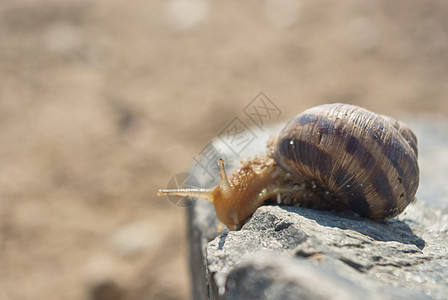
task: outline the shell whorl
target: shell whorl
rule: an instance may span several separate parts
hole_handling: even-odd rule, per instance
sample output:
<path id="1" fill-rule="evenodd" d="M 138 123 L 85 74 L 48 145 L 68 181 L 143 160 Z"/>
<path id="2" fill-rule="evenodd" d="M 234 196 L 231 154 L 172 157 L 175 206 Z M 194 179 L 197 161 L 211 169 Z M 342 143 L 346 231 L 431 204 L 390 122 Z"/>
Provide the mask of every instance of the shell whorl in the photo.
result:
<path id="1" fill-rule="evenodd" d="M 357 106 L 342 104 L 329 104 L 311 108 L 298 115 L 286 125 L 278 137 L 274 146 L 274 158 L 284 171 L 294 174 L 301 174 L 315 181 L 332 193 L 337 201 L 362 216 L 374 219 L 385 219 L 393 217 L 402 212 L 408 204 L 414 200 L 419 181 L 419 170 L 417 160 L 417 140 L 415 135 L 406 125 L 391 118 L 373 113 Z"/>

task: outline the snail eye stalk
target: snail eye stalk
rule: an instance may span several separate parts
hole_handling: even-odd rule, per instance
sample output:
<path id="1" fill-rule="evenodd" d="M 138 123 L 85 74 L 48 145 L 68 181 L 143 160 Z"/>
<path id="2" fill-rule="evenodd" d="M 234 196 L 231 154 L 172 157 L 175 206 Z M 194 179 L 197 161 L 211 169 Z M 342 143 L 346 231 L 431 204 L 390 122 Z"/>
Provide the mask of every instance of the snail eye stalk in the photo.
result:
<path id="1" fill-rule="evenodd" d="M 157 195 L 160 196 L 174 196 L 185 197 L 202 198 L 207 200 L 213 203 L 213 189 L 203 189 L 197 188 L 199 189 L 159 189 Z M 217 161 L 219 168 L 220 181 L 219 185 L 222 192 L 227 193 L 231 191 L 232 187 L 228 179 L 228 177 L 224 167 L 224 161 L 221 157 Z"/>

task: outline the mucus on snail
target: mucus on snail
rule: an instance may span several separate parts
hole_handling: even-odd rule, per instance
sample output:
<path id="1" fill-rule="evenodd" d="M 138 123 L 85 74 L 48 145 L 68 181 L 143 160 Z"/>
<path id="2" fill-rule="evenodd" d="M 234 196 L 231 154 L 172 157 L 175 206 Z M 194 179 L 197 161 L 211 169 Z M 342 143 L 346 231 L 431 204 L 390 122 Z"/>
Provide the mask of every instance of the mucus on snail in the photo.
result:
<path id="1" fill-rule="evenodd" d="M 193 189 L 159 190 L 158 195 L 171 195 L 203 198 L 213 202 L 217 218 L 231 230 L 239 228 L 255 211 L 259 207 L 267 202 L 275 202 L 281 205 L 294 205 L 321 210 L 331 210 L 357 214 L 362 217 L 377 220 L 385 220 L 396 216 L 405 210 L 408 204 L 414 201 L 419 181 L 417 142 L 416 136 L 408 126 L 387 116 L 379 115 L 357 106 L 337 103 L 313 107 L 296 116 L 283 128 L 278 137 L 268 142 L 267 152 L 249 160 L 242 161 L 242 165 L 228 177 L 224 168 L 224 161 L 219 159 L 220 184 L 211 189 Z"/>

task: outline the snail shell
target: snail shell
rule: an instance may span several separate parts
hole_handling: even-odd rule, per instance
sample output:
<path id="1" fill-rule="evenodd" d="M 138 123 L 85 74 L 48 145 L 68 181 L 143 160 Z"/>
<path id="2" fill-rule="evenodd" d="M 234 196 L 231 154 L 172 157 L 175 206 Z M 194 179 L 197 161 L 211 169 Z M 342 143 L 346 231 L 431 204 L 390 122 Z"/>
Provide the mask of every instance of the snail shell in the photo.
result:
<path id="1" fill-rule="evenodd" d="M 419 170 L 417 160 L 417 140 L 415 135 L 406 125 L 391 118 L 382 116 L 356 106 L 343 104 L 331 104 L 318 106 L 310 109 L 297 116 L 287 124 L 280 134 L 275 145 L 274 156 L 277 163 L 287 172 L 295 174 L 303 174 L 319 183 L 322 187 L 333 194 L 333 201 L 342 203 L 361 216 L 376 219 L 384 219 L 396 216 L 403 211 L 408 204 L 414 200 L 419 181 Z"/>
<path id="2" fill-rule="evenodd" d="M 158 195 L 169 195 L 201 197 L 213 202 L 218 219 L 231 229 L 236 229 L 262 205 L 271 202 L 288 205 L 297 205 L 317 209 L 356 213 L 363 217 L 374 219 L 387 219 L 395 216 L 402 212 L 410 202 L 414 201 L 419 181 L 419 170 L 417 160 L 417 140 L 415 135 L 406 125 L 391 118 L 373 113 L 360 107 L 346 104 L 328 104 L 312 108 L 298 115 L 287 124 L 276 139 L 269 142 L 267 152 L 250 160 L 242 161 L 242 166 L 228 178 L 224 168 L 223 160 L 218 160 L 221 181 L 214 189 L 194 189 L 160 190 Z"/>

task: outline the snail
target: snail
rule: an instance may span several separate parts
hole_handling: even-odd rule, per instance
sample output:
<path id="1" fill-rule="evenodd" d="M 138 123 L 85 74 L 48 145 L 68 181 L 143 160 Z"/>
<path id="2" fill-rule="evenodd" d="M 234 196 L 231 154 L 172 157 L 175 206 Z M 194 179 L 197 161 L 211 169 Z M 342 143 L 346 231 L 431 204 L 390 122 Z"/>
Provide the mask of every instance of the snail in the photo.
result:
<path id="1" fill-rule="evenodd" d="M 268 143 L 266 153 L 258 155 L 250 160 L 241 161 L 241 167 L 228 177 L 222 159 L 218 159 L 220 183 L 212 189 L 193 189 L 159 190 L 158 195 L 169 195 L 199 197 L 213 202 L 217 218 L 231 230 L 237 229 L 262 205 L 274 202 L 283 205 L 293 205 L 322 210 L 330 210 L 356 214 L 363 217 L 375 220 L 384 220 L 394 217 L 403 212 L 407 205 L 415 200 L 415 196 L 419 182 L 417 139 L 412 130 L 403 123 L 386 116 L 377 114 L 357 106 L 337 103 L 317 106 L 309 109 L 293 118 L 283 129 L 277 138 L 271 139 Z"/>

